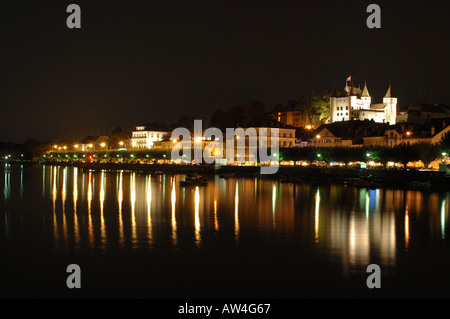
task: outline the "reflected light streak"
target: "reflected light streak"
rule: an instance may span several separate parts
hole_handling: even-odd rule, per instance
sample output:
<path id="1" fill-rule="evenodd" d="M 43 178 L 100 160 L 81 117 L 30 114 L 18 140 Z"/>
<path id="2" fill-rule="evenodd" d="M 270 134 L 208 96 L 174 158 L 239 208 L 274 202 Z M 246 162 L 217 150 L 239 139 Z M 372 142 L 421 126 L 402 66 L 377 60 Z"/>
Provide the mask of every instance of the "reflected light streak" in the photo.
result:
<path id="1" fill-rule="evenodd" d="M 349 254 L 351 258 L 354 258 L 355 254 L 356 246 L 356 239 L 355 220 L 353 214 L 352 215 L 350 218 L 350 231 L 349 238 L 350 236 L 349 245 Z"/>
<path id="2" fill-rule="evenodd" d="M 65 210 L 66 195 L 67 173 L 67 168 L 66 166 L 63 170 L 63 176 L 62 193 L 62 204 L 63 224 L 63 235 L 66 241 L 67 239 L 67 224 Z"/>
<path id="3" fill-rule="evenodd" d="M 405 224 L 404 228 L 405 234 L 405 249 L 408 250 L 409 246 L 409 216 L 408 207 L 406 207 L 405 212 Z"/>
<path id="4" fill-rule="evenodd" d="M 276 194 L 276 186 L 277 185 L 273 184 L 272 193 L 272 215 L 273 227 L 275 227 L 276 226 L 275 213 Z"/>
<path id="5" fill-rule="evenodd" d="M 370 205 L 370 197 L 368 191 L 366 191 L 366 200 L 365 213 L 366 221 L 368 224 L 369 219 Z"/>
<path id="6" fill-rule="evenodd" d="M 93 224 L 91 208 L 92 196 L 92 174 L 93 173 L 89 172 L 88 179 L 88 192 L 87 196 L 88 206 L 88 225 L 89 237 L 89 241 L 92 246 L 93 242 Z"/>
<path id="7" fill-rule="evenodd" d="M 238 183 L 236 180 L 235 197 L 235 233 L 236 241 L 239 241 L 239 213 L 238 215 L 239 209 L 238 211 L 239 205 L 239 195 L 238 191 L 239 187 Z"/>
<path id="8" fill-rule="evenodd" d="M 200 199 L 199 196 L 199 188 L 200 187 L 196 186 L 195 191 L 195 199 L 194 197 L 195 203 L 195 229 L 196 245 L 199 246 L 200 244 L 200 227 L 199 208 Z"/>
<path id="9" fill-rule="evenodd" d="M 174 177 L 172 184 L 171 199 L 172 217 L 171 215 L 172 227 L 172 237 L 174 246 L 176 246 L 177 242 L 177 236 L 176 231 L 177 229 L 175 209 L 176 201 L 176 194 L 175 183 L 175 179 Z"/>
<path id="10" fill-rule="evenodd" d="M 105 171 L 103 170 L 102 169 L 101 176 L 100 195 L 100 206 L 101 226 L 101 241 L 103 245 L 105 245 L 106 237 L 105 232 L 106 232 L 105 228 L 104 211 L 105 190 L 106 176 Z"/>
<path id="11" fill-rule="evenodd" d="M 152 239 L 152 231 L 151 212 L 152 193 L 151 186 L 151 177 L 150 175 L 146 177 L 148 178 L 147 182 L 147 214 L 148 234 L 148 239 L 149 245 L 151 245 Z"/>
<path id="12" fill-rule="evenodd" d="M 4 175 L 5 179 L 4 184 L 4 197 L 6 201 L 9 197 L 10 189 L 10 174 L 8 166 L 8 164 L 5 164 L 5 171 Z"/>
<path id="13" fill-rule="evenodd" d="M 320 192 L 318 187 L 317 190 L 315 197 L 315 242 L 317 243 L 319 240 L 319 218 L 320 200 Z"/>
<path id="14" fill-rule="evenodd" d="M 217 200 L 214 200 L 214 228 L 216 232 L 218 230 L 218 226 L 217 211 Z"/>
<path id="15" fill-rule="evenodd" d="M 78 244 L 80 238 L 78 221 L 77 212 L 78 191 L 78 168 L 74 166 L 73 177 L 73 195 L 74 215 L 74 228 L 76 244 Z"/>
<path id="16" fill-rule="evenodd" d="M 136 173 L 133 172 L 130 176 L 131 182 L 131 199 L 130 197 L 131 203 L 131 214 L 132 240 L 132 244 L 135 249 L 137 247 L 136 228 L 135 206 L 136 198 L 136 186 L 135 179 Z"/>
<path id="17" fill-rule="evenodd" d="M 122 212 L 123 200 L 123 171 L 121 171 L 119 175 L 119 181 L 118 196 L 118 200 L 119 220 L 119 234 L 120 242 L 123 246 L 124 239 L 123 220 Z"/>
<path id="18" fill-rule="evenodd" d="M 58 242 L 57 222 L 56 219 L 56 208 L 57 188 L 56 184 L 57 180 L 57 168 L 58 167 L 54 166 L 53 171 L 52 190 L 52 205 L 53 211 L 52 209 L 53 215 L 53 224 L 55 241 Z"/>
<path id="19" fill-rule="evenodd" d="M 445 212 L 446 204 L 446 200 L 445 198 L 442 202 L 441 207 L 441 236 L 443 240 L 445 237 L 445 217 L 446 219 Z"/>

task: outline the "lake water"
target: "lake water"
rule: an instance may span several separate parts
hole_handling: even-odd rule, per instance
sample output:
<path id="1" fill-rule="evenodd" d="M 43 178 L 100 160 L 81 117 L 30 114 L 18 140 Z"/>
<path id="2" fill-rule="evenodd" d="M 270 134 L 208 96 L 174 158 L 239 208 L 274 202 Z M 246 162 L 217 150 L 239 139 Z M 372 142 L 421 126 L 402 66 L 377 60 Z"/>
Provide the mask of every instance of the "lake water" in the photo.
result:
<path id="1" fill-rule="evenodd" d="M 0 290 L 2 298 L 57 297 L 107 298 L 291 298 L 450 297 L 450 269 L 449 192 L 429 192 L 399 189 L 370 189 L 330 184 L 325 185 L 280 183 L 271 179 L 211 177 L 206 187 L 180 187 L 179 183 L 185 176 L 162 174 L 143 175 L 129 172 L 84 172 L 74 167 L 2 164 L 0 168 Z M 67 289 L 68 264 L 78 264 L 81 269 L 82 289 Z M 381 289 L 367 289 L 367 266 L 373 263 L 381 267 Z"/>

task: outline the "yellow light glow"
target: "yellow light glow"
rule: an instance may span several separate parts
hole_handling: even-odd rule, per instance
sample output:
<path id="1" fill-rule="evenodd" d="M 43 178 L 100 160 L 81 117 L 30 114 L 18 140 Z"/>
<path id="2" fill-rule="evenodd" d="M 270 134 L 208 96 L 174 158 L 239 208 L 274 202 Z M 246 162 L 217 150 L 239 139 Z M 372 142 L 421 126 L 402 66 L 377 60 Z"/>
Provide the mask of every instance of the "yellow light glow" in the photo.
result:
<path id="1" fill-rule="evenodd" d="M 63 149 L 66 150 L 67 148 L 67 146 L 63 146 Z"/>
<path id="2" fill-rule="evenodd" d="M 120 146 L 123 146 L 124 144 L 123 140 L 122 142 L 121 140 L 119 143 Z"/>
<path id="3" fill-rule="evenodd" d="M 53 148 L 57 149 L 55 148 L 59 147 L 55 144 L 54 146 L 53 144 Z"/>
<path id="4" fill-rule="evenodd" d="M 105 144 L 104 142 L 100 144 L 101 147 L 105 147 L 106 146 L 106 142 Z"/>
<path id="5" fill-rule="evenodd" d="M 134 140 L 132 143 L 132 146 L 136 146 L 136 142 Z"/>
<path id="6" fill-rule="evenodd" d="M 175 143 L 178 141 L 175 139 L 173 139 L 172 142 Z"/>
<path id="7" fill-rule="evenodd" d="M 307 129 L 309 130 L 313 128 L 312 127 L 311 125 L 307 125 L 306 128 Z"/>
<path id="8" fill-rule="evenodd" d="M 78 148 L 79 146 L 80 145 L 76 144 L 75 143 L 74 148 Z"/>
<path id="9" fill-rule="evenodd" d="M 89 144 L 88 147 L 91 148 L 93 147 L 93 144 Z"/>
<path id="10" fill-rule="evenodd" d="M 199 207 L 200 201 L 199 192 L 199 188 L 200 187 L 196 186 L 195 191 L 194 203 L 195 211 L 195 229 L 196 245 L 199 246 L 200 244 L 201 237 L 200 236 L 200 226 Z"/>
<path id="11" fill-rule="evenodd" d="M 410 136 L 412 134 L 409 130 L 408 132 L 407 130 L 406 135 Z"/>
<path id="12" fill-rule="evenodd" d="M 408 249 L 409 247 L 409 216 L 408 209 L 406 206 L 404 226 L 405 238 L 405 248 Z"/>
<path id="13" fill-rule="evenodd" d="M 176 245 L 177 243 L 177 233 L 176 214 L 176 195 L 175 182 L 175 178 L 172 183 L 171 201 L 172 215 L 171 217 L 172 221 L 172 234 L 173 244 Z"/>
<path id="14" fill-rule="evenodd" d="M 315 137 L 319 139 L 319 138 L 322 136 L 318 135 Z"/>
<path id="15" fill-rule="evenodd" d="M 201 142 L 202 138 L 201 140 L 201 137 L 196 137 L 195 140 L 197 142 Z"/>

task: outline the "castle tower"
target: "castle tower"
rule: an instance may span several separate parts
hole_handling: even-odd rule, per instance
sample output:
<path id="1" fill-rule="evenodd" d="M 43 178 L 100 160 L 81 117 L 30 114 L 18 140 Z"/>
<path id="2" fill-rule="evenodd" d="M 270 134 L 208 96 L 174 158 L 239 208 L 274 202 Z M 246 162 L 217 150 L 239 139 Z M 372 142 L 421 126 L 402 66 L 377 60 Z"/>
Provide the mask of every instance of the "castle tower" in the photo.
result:
<path id="1" fill-rule="evenodd" d="M 383 103 L 386 104 L 385 111 L 385 122 L 391 124 L 389 125 L 393 125 L 396 123 L 397 109 L 397 98 L 393 96 L 391 88 L 391 84 L 389 82 L 389 86 L 385 96 L 383 99 Z"/>
<path id="2" fill-rule="evenodd" d="M 362 108 L 367 109 L 369 109 L 371 104 L 371 97 L 368 91 L 367 85 L 365 81 L 365 83 L 364 88 L 361 96 L 362 104 Z"/>

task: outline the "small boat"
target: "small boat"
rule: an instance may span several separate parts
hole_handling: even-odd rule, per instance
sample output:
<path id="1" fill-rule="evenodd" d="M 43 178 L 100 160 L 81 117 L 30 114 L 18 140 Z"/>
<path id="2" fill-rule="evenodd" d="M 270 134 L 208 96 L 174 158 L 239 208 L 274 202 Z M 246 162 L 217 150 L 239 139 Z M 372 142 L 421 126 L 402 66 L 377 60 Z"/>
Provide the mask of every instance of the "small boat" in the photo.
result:
<path id="1" fill-rule="evenodd" d="M 180 186 L 185 186 L 183 187 L 190 186 L 206 186 L 207 184 L 207 179 L 204 177 L 198 174 L 194 174 L 190 175 L 191 174 L 187 175 L 184 181 L 180 181 Z"/>

